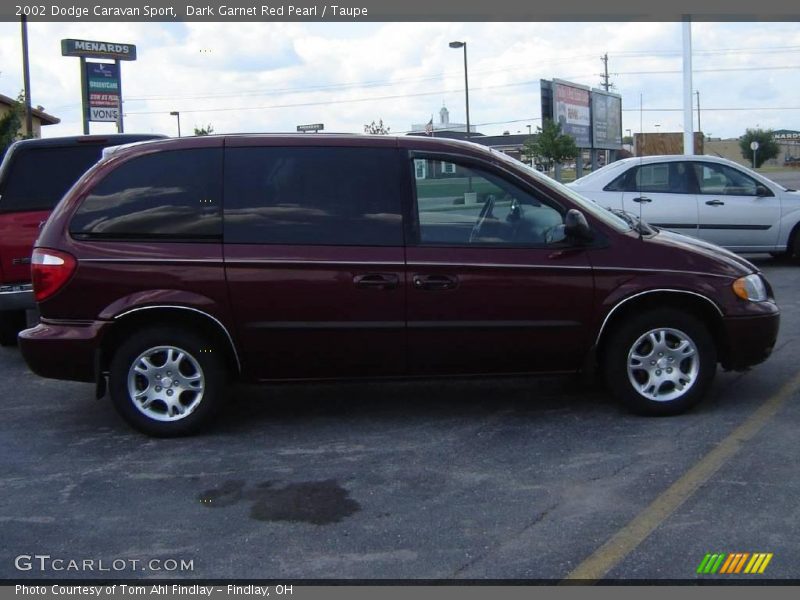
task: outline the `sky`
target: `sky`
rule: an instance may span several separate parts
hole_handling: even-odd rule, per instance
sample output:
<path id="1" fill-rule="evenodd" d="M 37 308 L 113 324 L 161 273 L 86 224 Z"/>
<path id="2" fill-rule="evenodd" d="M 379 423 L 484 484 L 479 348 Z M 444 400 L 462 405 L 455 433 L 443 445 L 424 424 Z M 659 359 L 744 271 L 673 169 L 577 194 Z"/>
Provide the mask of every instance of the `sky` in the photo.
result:
<path id="1" fill-rule="evenodd" d="M 72 38 L 136 44 L 138 60 L 122 63 L 125 131 L 177 135 L 177 119 L 169 113 L 179 110 L 183 135 L 210 124 L 216 133 L 294 131 L 299 124 L 323 123 L 327 132 L 363 132 L 365 124 L 382 119 L 394 134 L 406 133 L 413 123 L 425 123 L 447 105 L 451 122 L 465 121 L 463 51 L 449 48 L 449 41 L 467 41 L 471 123 L 483 134 L 524 133 L 541 125 L 539 80 L 557 78 L 599 88 L 603 66 L 600 57 L 607 53 L 610 81 L 623 99 L 623 129 L 633 132 L 683 131 L 682 25 L 678 23 L 265 23 L 33 23 L 28 23 L 32 101 L 62 122 L 43 129 L 43 137 L 81 134 L 79 59 L 60 56 L 60 39 Z M 800 23 L 693 23 L 693 89 L 700 92 L 701 128 L 710 137 L 736 138 L 749 127 L 800 130 Z M 15 97 L 23 87 L 20 23 L 0 23 L 0 93 Z M 91 133 L 115 132 L 113 124 L 92 122 Z"/>

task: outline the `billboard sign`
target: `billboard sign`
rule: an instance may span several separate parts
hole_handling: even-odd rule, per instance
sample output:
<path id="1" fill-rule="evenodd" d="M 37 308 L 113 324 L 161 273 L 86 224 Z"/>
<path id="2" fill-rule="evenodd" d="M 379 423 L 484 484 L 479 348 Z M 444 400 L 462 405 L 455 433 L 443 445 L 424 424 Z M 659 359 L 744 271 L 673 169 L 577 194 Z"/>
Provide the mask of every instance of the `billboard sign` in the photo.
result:
<path id="1" fill-rule="evenodd" d="M 120 120 L 120 81 L 118 64 L 112 63 L 96 63 L 86 61 L 86 80 L 89 115 L 89 121 L 98 121 L 115 122 Z"/>
<path id="2" fill-rule="evenodd" d="M 561 125 L 561 132 L 572 137 L 579 148 L 591 148 L 591 132 L 590 92 L 588 87 L 553 79 L 552 87 L 553 91 L 553 119 Z"/>
<path id="3" fill-rule="evenodd" d="M 622 145 L 622 119 L 621 96 L 601 90 L 592 90 L 591 94 L 592 104 L 592 123 L 593 147 L 601 149 L 620 149 Z"/>

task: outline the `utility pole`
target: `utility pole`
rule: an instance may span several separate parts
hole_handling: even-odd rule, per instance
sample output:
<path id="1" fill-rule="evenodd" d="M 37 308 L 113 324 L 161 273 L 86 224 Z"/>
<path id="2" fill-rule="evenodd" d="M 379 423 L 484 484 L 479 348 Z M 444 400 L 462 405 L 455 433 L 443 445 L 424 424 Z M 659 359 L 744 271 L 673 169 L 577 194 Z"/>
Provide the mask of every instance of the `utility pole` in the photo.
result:
<path id="1" fill-rule="evenodd" d="M 605 91 L 609 91 L 611 85 L 609 81 L 608 64 L 608 55 L 607 53 L 600 57 L 604 64 L 604 73 L 600 75 L 603 80 L 601 84 Z"/>
<path id="2" fill-rule="evenodd" d="M 697 105 L 698 127 L 698 132 L 702 132 L 701 123 L 700 101 L 700 94 L 699 89 L 697 92 L 696 90 Z"/>
<path id="3" fill-rule="evenodd" d="M 684 15 L 682 36 L 683 40 L 683 79 L 684 119 L 683 126 L 684 130 L 683 135 L 683 154 L 688 155 L 695 155 L 693 128 L 692 91 L 692 48 L 691 17 L 688 15 Z"/>
<path id="4" fill-rule="evenodd" d="M 23 80 L 25 101 L 24 105 L 25 109 L 25 132 L 28 137 L 34 137 L 32 123 L 31 95 L 30 84 L 30 73 L 28 47 L 27 22 L 27 16 L 21 15 L 21 34 L 23 61 Z"/>

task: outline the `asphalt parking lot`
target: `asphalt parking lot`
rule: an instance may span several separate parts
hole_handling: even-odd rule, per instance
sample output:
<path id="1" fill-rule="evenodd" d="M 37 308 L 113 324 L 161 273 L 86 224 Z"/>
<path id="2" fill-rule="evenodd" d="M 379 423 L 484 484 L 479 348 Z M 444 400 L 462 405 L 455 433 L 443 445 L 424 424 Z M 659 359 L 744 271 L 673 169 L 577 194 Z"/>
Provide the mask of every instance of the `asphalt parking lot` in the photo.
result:
<path id="1" fill-rule="evenodd" d="M 746 373 L 719 373 L 709 399 L 689 414 L 671 418 L 643 418 L 626 414 L 605 394 L 570 378 L 451 380 L 300 385 L 237 389 L 229 409 L 211 431 L 197 438 L 153 440 L 133 432 L 118 419 L 107 401 L 95 400 L 92 385 L 43 380 L 29 373 L 16 349 L 0 349 L 0 450 L 4 467 L 0 476 L 0 577 L 7 579 L 164 577 L 305 579 L 320 578 L 411 579 L 562 579 L 593 557 L 601 562 L 608 578 L 693 579 L 699 563 L 708 552 L 768 552 L 774 555 L 764 575 L 731 575 L 727 578 L 797 578 L 800 573 L 800 481 L 797 477 L 800 400 L 796 387 L 800 341 L 800 265 L 760 257 L 756 261 L 772 282 L 783 312 L 779 342 L 770 360 Z M 14 567 L 19 555 L 38 555 L 64 560 L 62 570 Z M 68 560 L 125 561 L 125 567 L 104 572 L 67 570 Z M 729 449 L 725 459 L 698 475 L 693 467 L 718 448 Z M 192 561 L 192 571 L 164 571 L 171 561 Z M 638 516 L 643 525 L 636 533 L 623 528 Z M 683 482 L 684 498 L 675 503 L 675 482 Z M 757 419 L 747 435 L 738 428 Z"/>

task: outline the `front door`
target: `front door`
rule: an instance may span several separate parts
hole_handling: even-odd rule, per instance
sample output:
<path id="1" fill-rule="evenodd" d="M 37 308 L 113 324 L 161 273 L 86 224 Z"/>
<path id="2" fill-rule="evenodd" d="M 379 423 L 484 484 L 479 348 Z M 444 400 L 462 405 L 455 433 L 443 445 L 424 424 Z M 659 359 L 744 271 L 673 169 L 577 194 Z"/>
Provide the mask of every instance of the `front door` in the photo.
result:
<path id="1" fill-rule="evenodd" d="M 762 185 L 762 195 L 759 195 L 758 182 L 740 170 L 727 165 L 702 161 L 692 162 L 699 189 L 699 237 L 708 241 L 740 252 L 773 250 L 778 241 L 781 209 L 779 198 Z"/>
<path id="2" fill-rule="evenodd" d="M 593 280 L 586 249 L 563 242 L 563 208 L 490 166 L 452 159 L 444 161 L 432 156 L 416 155 L 409 172 L 426 174 L 425 178 L 415 177 L 416 204 L 411 244 L 407 247 L 409 368 L 415 373 L 489 373 L 575 370 L 584 358 L 593 291 Z"/>

